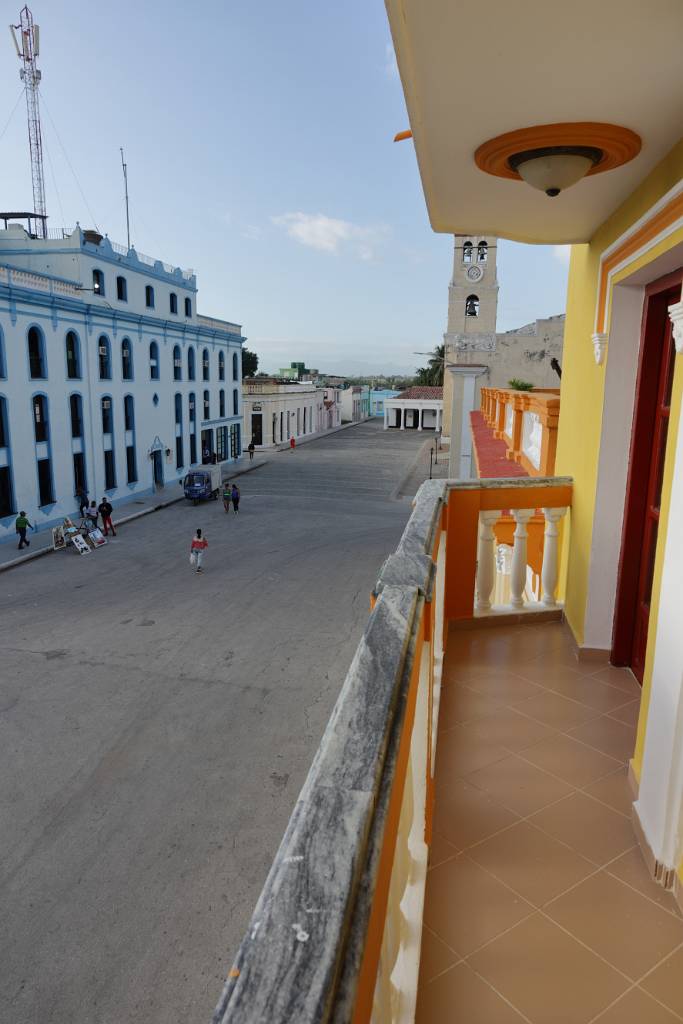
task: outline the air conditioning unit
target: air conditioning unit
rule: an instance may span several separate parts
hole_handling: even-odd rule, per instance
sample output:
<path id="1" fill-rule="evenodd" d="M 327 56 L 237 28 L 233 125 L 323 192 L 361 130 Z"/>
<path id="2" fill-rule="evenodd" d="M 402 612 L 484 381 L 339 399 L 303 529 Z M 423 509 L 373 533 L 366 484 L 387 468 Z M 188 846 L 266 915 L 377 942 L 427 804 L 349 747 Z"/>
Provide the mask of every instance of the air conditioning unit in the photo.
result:
<path id="1" fill-rule="evenodd" d="M 174 361 L 174 367 L 179 368 L 183 367 L 182 366 L 182 360 L 178 359 Z"/>
<path id="2" fill-rule="evenodd" d="M 194 410 L 195 406 L 195 402 L 191 401 L 189 403 L 189 408 L 190 410 Z"/>
<path id="3" fill-rule="evenodd" d="M 99 346 L 99 355 L 104 356 L 108 355 L 107 354 L 107 347 L 105 346 Z"/>
<path id="4" fill-rule="evenodd" d="M 111 401 L 105 398 L 102 402 L 102 408 L 105 409 L 109 409 L 111 406 Z"/>

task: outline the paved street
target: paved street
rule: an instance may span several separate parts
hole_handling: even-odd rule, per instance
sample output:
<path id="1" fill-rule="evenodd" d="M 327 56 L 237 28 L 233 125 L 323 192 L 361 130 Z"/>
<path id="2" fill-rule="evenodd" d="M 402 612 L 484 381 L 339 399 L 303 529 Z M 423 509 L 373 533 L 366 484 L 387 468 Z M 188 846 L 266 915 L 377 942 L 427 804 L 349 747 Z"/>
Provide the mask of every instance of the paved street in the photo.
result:
<path id="1" fill-rule="evenodd" d="M 426 437 L 416 432 L 382 431 L 380 422 L 355 427 L 271 458 L 268 464 L 241 479 L 242 511 L 226 516 L 219 501 L 194 508 L 182 502 L 123 527 L 116 541 L 85 557 L 62 551 L 0 575 L 0 640 L 3 670 L 0 686 L 0 1019 L 3 1024 L 206 1024 L 367 619 L 369 594 L 382 561 L 395 546 L 410 512 L 409 498 L 392 499 Z M 202 577 L 189 569 L 189 545 L 195 526 L 202 526 L 210 544 Z"/>

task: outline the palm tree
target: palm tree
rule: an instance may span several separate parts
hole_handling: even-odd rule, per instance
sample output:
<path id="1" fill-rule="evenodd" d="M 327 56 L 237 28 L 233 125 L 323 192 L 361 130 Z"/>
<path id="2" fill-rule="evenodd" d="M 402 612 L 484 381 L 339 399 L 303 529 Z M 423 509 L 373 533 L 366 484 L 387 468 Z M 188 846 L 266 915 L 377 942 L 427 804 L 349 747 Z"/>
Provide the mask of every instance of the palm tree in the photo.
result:
<path id="1" fill-rule="evenodd" d="M 430 386 L 443 386 L 445 355 L 445 345 L 439 345 L 430 353 L 427 367 L 422 367 L 417 370 L 416 379 L 418 384 Z"/>

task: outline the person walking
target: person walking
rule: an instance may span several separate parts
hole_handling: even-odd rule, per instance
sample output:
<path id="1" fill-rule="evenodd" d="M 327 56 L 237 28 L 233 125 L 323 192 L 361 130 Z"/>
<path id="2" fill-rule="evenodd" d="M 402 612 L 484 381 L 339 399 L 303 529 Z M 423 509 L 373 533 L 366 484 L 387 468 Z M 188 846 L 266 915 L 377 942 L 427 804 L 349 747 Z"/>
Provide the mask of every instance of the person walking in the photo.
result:
<path id="1" fill-rule="evenodd" d="M 225 512 L 228 513 L 230 510 L 231 499 L 232 493 L 230 484 L 226 481 L 224 485 L 223 492 L 223 503 Z"/>
<path id="2" fill-rule="evenodd" d="M 85 517 L 87 519 L 89 528 L 95 530 L 98 526 L 98 509 L 94 500 L 92 500 L 86 510 Z"/>
<path id="3" fill-rule="evenodd" d="M 26 535 L 27 528 L 31 528 L 35 530 L 35 527 L 30 523 L 25 511 L 22 510 L 17 517 L 15 523 L 16 532 L 19 536 L 18 550 L 22 550 L 24 546 L 30 546 L 30 541 L 27 540 Z"/>
<path id="4" fill-rule="evenodd" d="M 296 446 L 296 442 L 294 437 L 293 435 L 290 439 L 290 449 L 293 453 L 294 451 Z"/>
<path id="5" fill-rule="evenodd" d="M 231 497 L 233 506 L 234 514 L 237 515 L 239 511 L 240 492 L 239 489 L 235 483 L 233 483 L 231 491 Z"/>
<path id="6" fill-rule="evenodd" d="M 248 448 L 248 450 L 250 462 L 253 461 L 255 446 L 253 440 L 249 443 Z"/>
<path id="7" fill-rule="evenodd" d="M 83 519 L 89 504 L 87 492 L 83 486 L 79 486 L 76 491 L 76 496 L 79 502 L 79 510 L 80 518 Z"/>
<path id="8" fill-rule="evenodd" d="M 204 552 L 208 546 L 208 541 L 202 535 L 202 529 L 197 529 L 194 537 L 191 543 L 190 554 L 190 562 L 198 574 L 203 572 L 202 564 Z"/>
<path id="9" fill-rule="evenodd" d="M 116 537 L 116 532 L 111 517 L 113 509 L 111 504 L 105 496 L 98 507 L 98 511 L 102 518 L 104 536 L 108 536 L 109 529 L 111 529 L 112 535 Z"/>

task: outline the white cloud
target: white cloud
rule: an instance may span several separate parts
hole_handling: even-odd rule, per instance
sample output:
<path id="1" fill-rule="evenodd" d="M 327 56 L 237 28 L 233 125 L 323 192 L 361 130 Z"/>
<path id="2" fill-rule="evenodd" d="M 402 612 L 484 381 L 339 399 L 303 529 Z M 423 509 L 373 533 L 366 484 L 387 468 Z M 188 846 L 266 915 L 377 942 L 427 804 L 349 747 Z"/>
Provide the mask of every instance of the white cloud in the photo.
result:
<path id="1" fill-rule="evenodd" d="M 273 224 L 284 229 L 291 238 L 303 245 L 323 252 L 336 253 L 345 248 L 363 261 L 372 261 L 375 257 L 376 251 L 388 232 L 386 226 L 363 226 L 319 213 L 314 215 L 301 212 L 290 212 L 270 218 Z"/>
<path id="2" fill-rule="evenodd" d="M 391 42 L 388 42 L 385 47 L 385 57 L 384 70 L 387 77 L 393 79 L 399 79 L 399 71 L 396 59 L 394 48 Z"/>
<path id="3" fill-rule="evenodd" d="M 568 268 L 570 261 L 571 249 L 571 245 L 555 245 L 553 248 L 553 254 L 555 259 Z"/>
<path id="4" fill-rule="evenodd" d="M 242 237 L 246 239 L 255 241 L 260 240 L 263 234 L 263 230 L 260 226 L 249 224 L 242 233 Z"/>

